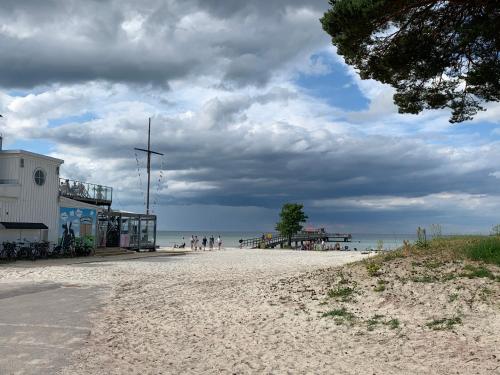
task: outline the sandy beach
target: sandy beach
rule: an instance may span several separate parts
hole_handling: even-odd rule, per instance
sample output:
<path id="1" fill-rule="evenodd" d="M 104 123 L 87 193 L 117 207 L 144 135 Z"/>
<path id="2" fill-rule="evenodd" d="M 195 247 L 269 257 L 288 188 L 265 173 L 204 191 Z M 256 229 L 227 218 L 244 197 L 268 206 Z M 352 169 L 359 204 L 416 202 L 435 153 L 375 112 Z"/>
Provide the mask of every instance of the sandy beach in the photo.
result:
<path id="1" fill-rule="evenodd" d="M 357 285 L 360 294 L 352 304 L 353 310 L 360 320 L 380 313 L 384 322 L 397 315 L 398 327 L 380 323 L 376 330 L 368 329 L 366 324 L 346 324 L 322 315 L 330 309 L 347 304 L 325 299 L 325 293 L 338 281 L 337 266 L 362 259 L 363 254 L 351 252 L 313 252 L 227 249 L 219 252 L 199 252 L 183 256 L 146 258 L 126 261 L 28 268 L 1 267 L 0 283 L 24 281 L 68 283 L 101 288 L 102 307 L 92 317 L 92 328 L 83 345 L 71 355 L 70 363 L 62 370 L 63 374 L 244 374 L 266 373 L 273 374 L 418 374 L 495 373 L 498 369 L 499 342 L 496 336 L 500 330 L 498 306 L 480 305 L 477 314 L 483 318 L 473 326 L 468 323 L 457 332 L 428 330 L 423 323 L 428 316 L 439 312 L 444 301 L 433 301 L 429 285 L 423 285 L 419 293 L 428 294 L 430 299 L 411 308 L 396 295 L 370 295 L 371 279 L 364 285 Z M 357 271 L 353 267 L 351 277 L 355 280 Z M 403 293 L 411 295 L 409 286 Z"/>

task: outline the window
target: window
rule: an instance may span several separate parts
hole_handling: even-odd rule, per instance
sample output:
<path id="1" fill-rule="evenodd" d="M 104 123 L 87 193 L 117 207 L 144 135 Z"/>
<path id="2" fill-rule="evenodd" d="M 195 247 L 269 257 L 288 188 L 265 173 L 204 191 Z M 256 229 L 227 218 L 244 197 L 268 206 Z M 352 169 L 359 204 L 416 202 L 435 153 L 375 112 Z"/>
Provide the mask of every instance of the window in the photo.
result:
<path id="1" fill-rule="evenodd" d="M 24 158 L 21 158 L 20 161 L 20 167 L 23 168 L 24 168 Z"/>
<path id="2" fill-rule="evenodd" d="M 37 169 L 34 173 L 34 180 L 36 184 L 40 186 L 44 185 L 46 177 L 45 172 L 41 169 Z"/>
<path id="3" fill-rule="evenodd" d="M 60 166 L 56 167 L 56 174 L 59 175 L 60 171 L 60 167 L 58 167 Z"/>

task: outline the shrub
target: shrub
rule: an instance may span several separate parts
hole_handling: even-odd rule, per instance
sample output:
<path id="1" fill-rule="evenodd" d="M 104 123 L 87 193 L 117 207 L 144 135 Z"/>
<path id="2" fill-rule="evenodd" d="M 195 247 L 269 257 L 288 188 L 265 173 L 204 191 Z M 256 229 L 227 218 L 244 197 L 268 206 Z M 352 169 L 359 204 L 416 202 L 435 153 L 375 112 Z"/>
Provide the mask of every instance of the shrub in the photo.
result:
<path id="1" fill-rule="evenodd" d="M 427 240 L 426 229 L 424 228 L 418 227 L 417 230 L 417 237 L 416 246 L 420 248 L 426 248 L 428 245 Z"/>
<path id="2" fill-rule="evenodd" d="M 384 280 L 377 280 L 377 285 L 374 289 L 375 292 L 380 292 L 385 291 L 386 287 L 386 281 Z"/>
<path id="3" fill-rule="evenodd" d="M 455 325 L 463 323 L 460 317 L 454 317 L 452 318 L 448 318 L 436 319 L 426 324 L 426 326 L 433 329 L 434 330 L 443 330 L 448 329 L 448 330 L 452 329 Z"/>
<path id="4" fill-rule="evenodd" d="M 355 317 L 356 316 L 352 313 L 346 310 L 346 308 L 341 308 L 339 309 L 335 309 L 328 312 L 323 313 L 321 317 L 334 317 L 344 319 L 348 321 L 352 321 Z"/>
<path id="5" fill-rule="evenodd" d="M 466 272 L 462 273 L 459 275 L 465 277 L 470 278 L 486 278 L 495 279 L 495 275 L 488 269 L 482 266 L 478 267 L 476 267 L 472 265 L 466 265 L 465 267 L 464 265 L 464 270 L 469 272 Z"/>
<path id="6" fill-rule="evenodd" d="M 484 237 L 470 243 L 465 250 L 467 257 L 471 259 L 471 260 L 482 261 L 486 263 L 490 263 L 495 264 L 500 266 L 500 237 Z"/>
<path id="7" fill-rule="evenodd" d="M 390 329 L 395 329 L 399 328 L 400 324 L 399 320 L 397 319 L 392 319 L 387 322 L 387 325 L 389 325 Z"/>
<path id="8" fill-rule="evenodd" d="M 438 281 L 438 279 L 436 276 L 430 275 L 421 275 L 423 276 L 419 276 L 411 277 L 410 280 L 414 282 L 428 283 L 432 283 Z"/>
<path id="9" fill-rule="evenodd" d="M 338 287 L 337 289 L 333 289 L 328 291 L 328 296 L 331 298 L 338 298 L 340 297 L 344 302 L 349 300 L 352 296 L 352 295 L 355 291 L 355 289 L 350 287 Z"/>
<path id="10" fill-rule="evenodd" d="M 442 236 L 442 228 L 440 224 L 431 224 L 430 229 L 432 239 L 433 238 L 441 238 Z"/>
<path id="11" fill-rule="evenodd" d="M 383 249 L 384 245 L 384 241 L 382 240 L 377 240 L 377 246 L 376 246 L 378 251 L 384 250 Z"/>
<path id="12" fill-rule="evenodd" d="M 373 277 L 378 275 L 380 270 L 380 265 L 376 263 L 372 262 L 366 264 L 366 268 L 369 276 Z"/>

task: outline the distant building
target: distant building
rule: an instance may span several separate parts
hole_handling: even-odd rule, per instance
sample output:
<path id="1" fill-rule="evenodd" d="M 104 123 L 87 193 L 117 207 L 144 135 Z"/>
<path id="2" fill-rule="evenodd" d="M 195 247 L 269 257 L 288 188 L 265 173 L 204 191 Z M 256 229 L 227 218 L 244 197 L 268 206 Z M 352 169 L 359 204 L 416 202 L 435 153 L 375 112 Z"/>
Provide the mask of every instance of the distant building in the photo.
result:
<path id="1" fill-rule="evenodd" d="M 2 150 L 0 138 L 0 243 L 4 241 L 48 241 L 60 244 L 65 236 L 71 236 L 89 242 L 95 247 L 124 247 L 134 249 L 156 249 L 156 216 L 116 211 L 111 210 L 113 188 L 110 187 L 60 178 L 59 173 L 63 160 L 23 150 Z"/>

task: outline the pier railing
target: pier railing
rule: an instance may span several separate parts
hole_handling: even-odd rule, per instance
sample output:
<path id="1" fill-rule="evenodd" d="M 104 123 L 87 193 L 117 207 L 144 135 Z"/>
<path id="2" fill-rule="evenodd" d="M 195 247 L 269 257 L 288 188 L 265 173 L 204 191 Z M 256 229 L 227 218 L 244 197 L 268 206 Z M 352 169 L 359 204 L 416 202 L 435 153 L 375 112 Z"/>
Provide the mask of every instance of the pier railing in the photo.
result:
<path id="1" fill-rule="evenodd" d="M 68 179 L 60 178 L 59 191 L 61 196 L 92 204 L 110 206 L 112 202 L 113 188 L 106 186 Z"/>
<path id="2" fill-rule="evenodd" d="M 299 243 L 324 240 L 326 242 L 352 242 L 352 235 L 344 233 L 309 232 L 301 232 L 291 236 L 291 243 Z M 278 234 L 274 234 L 271 236 L 267 236 L 256 238 L 245 239 L 240 242 L 240 247 L 260 248 L 258 247 L 272 248 L 286 244 L 289 240 L 289 237 Z"/>

